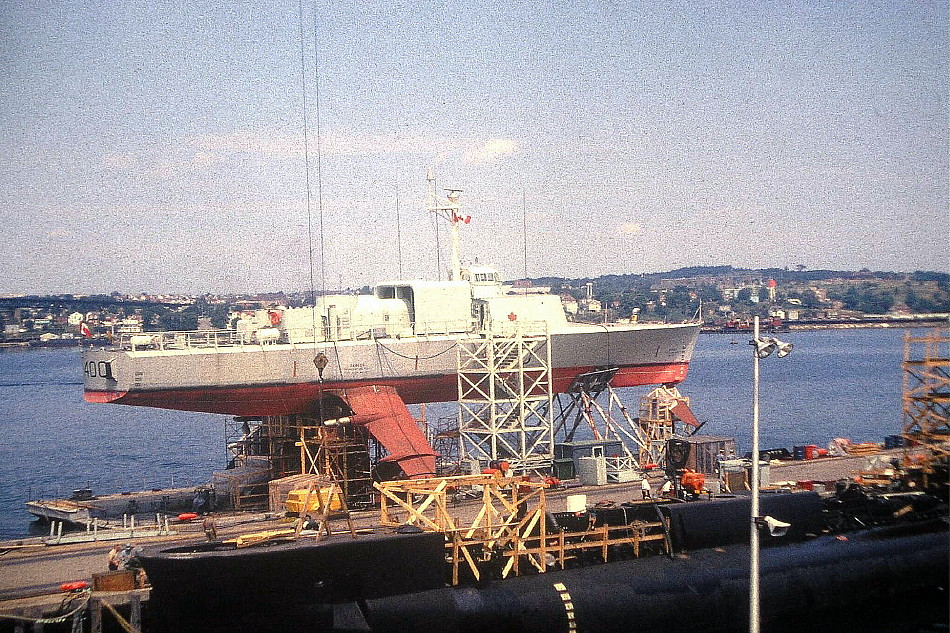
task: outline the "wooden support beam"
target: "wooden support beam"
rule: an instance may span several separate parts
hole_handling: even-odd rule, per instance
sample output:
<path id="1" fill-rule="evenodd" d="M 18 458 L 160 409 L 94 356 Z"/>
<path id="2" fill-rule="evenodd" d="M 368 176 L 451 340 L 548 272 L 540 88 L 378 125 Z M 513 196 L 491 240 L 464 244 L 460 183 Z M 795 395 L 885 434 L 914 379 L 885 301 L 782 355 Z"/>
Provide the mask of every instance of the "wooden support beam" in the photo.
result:
<path id="1" fill-rule="evenodd" d="M 142 610 L 141 595 L 137 593 L 133 593 L 130 597 L 130 616 L 129 623 L 134 629 L 141 630 L 142 614 Z"/>
<path id="2" fill-rule="evenodd" d="M 102 633 L 102 604 L 100 598 L 90 598 L 89 604 L 90 616 L 90 633 Z"/>

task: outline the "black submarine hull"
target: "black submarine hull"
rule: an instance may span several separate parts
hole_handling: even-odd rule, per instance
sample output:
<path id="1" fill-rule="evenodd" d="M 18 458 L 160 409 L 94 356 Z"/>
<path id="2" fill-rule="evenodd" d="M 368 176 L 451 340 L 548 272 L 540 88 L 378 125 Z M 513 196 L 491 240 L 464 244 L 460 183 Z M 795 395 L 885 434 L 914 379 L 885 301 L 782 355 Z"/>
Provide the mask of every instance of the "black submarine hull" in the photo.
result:
<path id="1" fill-rule="evenodd" d="M 623 561 L 496 582 L 484 587 L 443 589 L 366 601 L 362 609 L 366 631 L 425 631 L 429 633 L 455 633 L 498 632 L 539 633 L 579 631 L 594 633 L 632 633 L 642 631 L 680 633 L 736 633 L 748 630 L 749 547 L 744 544 L 695 551 L 671 560 L 664 557 Z M 912 632 L 947 622 L 948 542 L 947 531 L 916 534 L 887 533 L 887 528 L 845 538 L 822 537 L 806 542 L 765 549 L 760 553 L 761 631 L 775 633 Z"/>
<path id="2" fill-rule="evenodd" d="M 749 500 L 740 498 L 657 507 L 666 518 L 673 554 L 626 558 L 620 551 L 607 562 L 465 586 L 447 587 L 444 538 L 440 533 L 405 534 L 303 543 L 280 544 L 221 552 L 209 544 L 145 552 L 142 560 L 153 586 L 149 609 L 156 629 L 169 633 L 196 631 L 217 632 L 422 631 L 426 633 L 638 632 L 719 633 L 748 631 L 749 569 Z M 761 555 L 761 630 L 767 633 L 927 632 L 947 623 L 950 544 L 946 516 L 816 538 L 829 519 L 829 506 L 813 493 L 763 496 L 763 511 L 794 526 L 782 537 L 763 536 Z M 639 513 L 658 510 L 640 506 L 597 512 L 596 521 L 622 525 Z"/>

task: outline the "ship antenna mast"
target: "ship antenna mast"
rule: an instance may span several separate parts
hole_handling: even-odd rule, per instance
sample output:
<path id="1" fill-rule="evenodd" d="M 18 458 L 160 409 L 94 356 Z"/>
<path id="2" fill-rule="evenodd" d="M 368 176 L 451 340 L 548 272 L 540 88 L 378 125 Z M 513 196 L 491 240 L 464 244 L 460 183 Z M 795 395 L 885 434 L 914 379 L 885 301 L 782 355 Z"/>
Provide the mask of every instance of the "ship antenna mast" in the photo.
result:
<path id="1" fill-rule="evenodd" d="M 427 174 L 427 179 L 429 191 L 429 211 L 434 213 L 439 218 L 446 220 L 451 225 L 451 281 L 457 281 L 461 280 L 460 234 L 459 229 L 459 224 L 468 224 L 471 219 L 470 215 L 462 212 L 459 197 L 463 190 L 453 189 L 446 189 L 446 196 L 443 200 L 436 196 L 434 189 L 434 178 L 430 167 Z"/>

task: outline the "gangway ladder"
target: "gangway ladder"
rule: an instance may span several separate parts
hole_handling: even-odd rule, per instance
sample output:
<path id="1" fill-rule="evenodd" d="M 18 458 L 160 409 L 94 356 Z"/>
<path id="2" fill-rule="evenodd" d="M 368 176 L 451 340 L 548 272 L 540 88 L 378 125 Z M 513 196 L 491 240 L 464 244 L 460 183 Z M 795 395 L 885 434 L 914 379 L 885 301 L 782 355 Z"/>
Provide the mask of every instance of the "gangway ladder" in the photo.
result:
<path id="1" fill-rule="evenodd" d="M 481 470 L 494 461 L 508 461 L 512 474 L 549 473 L 554 462 L 553 440 L 551 360 L 551 340 L 546 324 L 513 321 L 500 331 L 487 331 L 484 338 L 463 342 L 458 347 L 457 357 L 460 458 L 463 463 L 476 463 Z"/>

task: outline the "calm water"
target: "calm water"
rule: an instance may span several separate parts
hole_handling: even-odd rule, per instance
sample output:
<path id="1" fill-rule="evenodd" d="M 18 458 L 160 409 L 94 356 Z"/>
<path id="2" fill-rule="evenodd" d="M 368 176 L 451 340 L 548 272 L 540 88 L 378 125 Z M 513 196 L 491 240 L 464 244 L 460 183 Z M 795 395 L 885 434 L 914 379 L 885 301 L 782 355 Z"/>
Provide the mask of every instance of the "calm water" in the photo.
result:
<path id="1" fill-rule="evenodd" d="M 209 481 L 211 472 L 225 466 L 224 416 L 84 403 L 82 396 L 79 355 L 77 350 L 0 351 L 0 539 L 27 535 L 31 517 L 22 507 L 30 497 L 68 495 L 73 489 L 87 487 L 102 493 L 145 488 L 193 485 Z M 812 443 L 823 445 L 836 436 L 874 442 L 900 431 L 902 329 L 789 332 L 780 337 L 795 344 L 795 351 L 785 358 L 766 358 L 761 365 L 761 419 L 763 448 Z M 700 420 L 707 422 L 702 433 L 736 437 L 740 451 L 748 450 L 751 418 L 751 352 L 744 336 L 702 335 L 687 380 L 680 386 Z M 632 412 L 645 389 L 623 390 Z M 429 415 L 445 414 L 442 406 Z"/>

